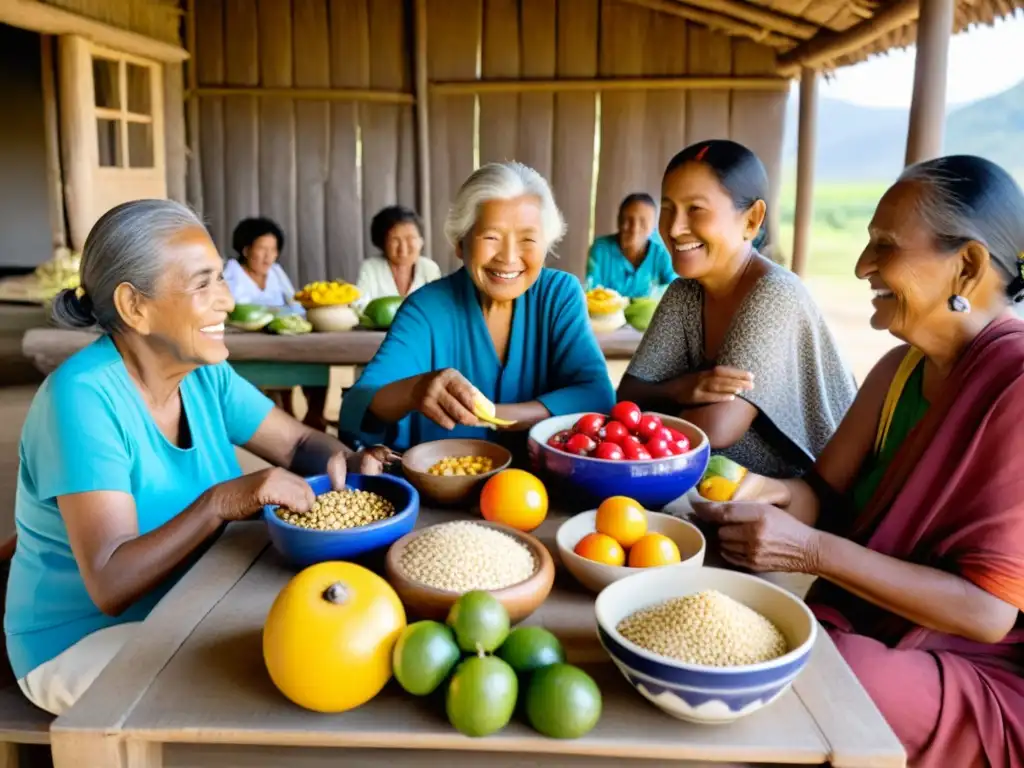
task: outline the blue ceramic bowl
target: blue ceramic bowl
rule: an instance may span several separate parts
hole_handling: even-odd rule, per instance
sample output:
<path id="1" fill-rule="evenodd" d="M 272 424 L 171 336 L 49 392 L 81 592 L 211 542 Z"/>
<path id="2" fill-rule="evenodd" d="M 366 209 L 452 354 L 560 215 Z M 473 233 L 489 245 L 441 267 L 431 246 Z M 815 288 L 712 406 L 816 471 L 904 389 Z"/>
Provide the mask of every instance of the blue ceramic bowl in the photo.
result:
<path id="1" fill-rule="evenodd" d="M 800 599 L 783 589 L 753 575 L 716 568 L 705 567 L 689 569 L 653 569 L 616 581 L 601 592 L 594 605 L 600 642 L 622 674 L 640 694 L 672 717 L 696 723 L 724 723 L 733 721 L 767 706 L 785 693 L 806 665 L 817 637 L 817 623 L 812 613 Z M 644 650 L 623 637 L 616 628 L 620 621 L 636 611 L 669 600 L 705 590 L 716 590 L 757 611 L 774 623 L 787 639 L 790 651 L 779 658 L 763 663 L 733 667 L 716 667 L 688 664 Z"/>
<path id="2" fill-rule="evenodd" d="M 635 500 L 649 510 L 658 510 L 687 493 L 697 485 L 707 467 L 710 456 L 710 442 L 701 429 L 683 419 L 658 414 L 662 422 L 687 436 L 691 445 L 690 452 L 669 458 L 638 461 L 614 461 L 574 455 L 548 445 L 548 440 L 559 432 L 570 429 L 584 413 L 548 418 L 530 429 L 528 443 L 532 466 L 536 472 L 545 472 L 568 485 L 573 496 L 595 507 L 610 496 L 623 495 Z"/>
<path id="3" fill-rule="evenodd" d="M 351 489 L 368 491 L 379 494 L 395 506 L 396 514 L 390 518 L 364 526 L 336 531 L 322 531 L 304 528 L 287 523 L 276 514 L 277 505 L 264 506 L 264 516 L 271 541 L 277 550 L 293 565 L 302 568 L 324 561 L 345 560 L 386 547 L 412 530 L 416 522 L 420 506 L 418 492 L 405 480 L 389 475 L 370 475 L 348 474 L 345 485 Z M 332 490 L 330 479 L 324 475 L 306 479 L 317 496 Z"/>

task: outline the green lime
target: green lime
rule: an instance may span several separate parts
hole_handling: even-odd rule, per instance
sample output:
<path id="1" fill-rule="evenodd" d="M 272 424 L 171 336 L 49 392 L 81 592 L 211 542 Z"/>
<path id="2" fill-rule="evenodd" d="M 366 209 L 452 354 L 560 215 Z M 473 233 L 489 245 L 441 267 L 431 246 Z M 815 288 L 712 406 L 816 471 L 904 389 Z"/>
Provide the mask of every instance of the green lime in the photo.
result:
<path id="1" fill-rule="evenodd" d="M 565 661 L 565 654 L 560 642 L 550 631 L 538 626 L 526 626 L 513 629 L 506 640 L 497 651 L 497 655 L 505 661 L 519 674 L 529 673 L 546 666 Z"/>
<path id="2" fill-rule="evenodd" d="M 467 658 L 456 669 L 449 684 L 446 699 L 446 710 L 449 721 L 459 732 L 472 737 L 485 736 L 499 731 L 510 721 L 515 708 L 518 692 L 518 682 L 515 672 L 507 663 L 496 657 L 480 655 Z"/>
<path id="3" fill-rule="evenodd" d="M 475 589 L 460 596 L 453 605 L 447 617 L 447 623 L 454 631 L 459 648 L 467 652 L 494 652 L 505 640 L 509 635 L 510 619 L 507 610 L 490 592 Z"/>
<path id="4" fill-rule="evenodd" d="M 396 679 L 403 689 L 412 695 L 423 696 L 432 693 L 443 681 L 458 662 L 461 655 L 451 629 L 443 624 L 433 621 L 421 621 L 409 625 L 404 629 L 393 650 L 393 671 Z"/>
<path id="5" fill-rule="evenodd" d="M 530 678 L 526 694 L 526 715 L 532 727 L 542 734 L 552 738 L 572 739 L 581 737 L 594 728 L 600 718 L 602 707 L 602 698 L 598 686 L 589 675 L 577 667 L 559 662 L 538 670 Z"/>

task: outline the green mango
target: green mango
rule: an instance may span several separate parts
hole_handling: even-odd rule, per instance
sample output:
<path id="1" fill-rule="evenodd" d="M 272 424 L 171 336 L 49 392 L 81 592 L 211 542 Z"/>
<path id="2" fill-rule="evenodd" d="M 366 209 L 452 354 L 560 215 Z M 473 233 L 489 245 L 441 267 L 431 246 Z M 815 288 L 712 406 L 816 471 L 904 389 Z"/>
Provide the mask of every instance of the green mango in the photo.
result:
<path id="1" fill-rule="evenodd" d="M 402 298 L 398 296 L 387 296 L 377 298 L 368 303 L 362 313 L 371 327 L 382 330 L 389 328 L 402 302 Z"/>
<path id="2" fill-rule="evenodd" d="M 658 299 L 644 298 L 633 300 L 625 309 L 624 314 L 628 323 L 634 328 L 640 331 L 644 331 L 648 328 L 654 313 L 659 303 Z"/>
<path id="3" fill-rule="evenodd" d="M 228 317 L 228 324 L 239 329 L 249 331 L 260 331 L 274 320 L 275 314 L 266 307 L 253 304 L 237 304 Z"/>
<path id="4" fill-rule="evenodd" d="M 297 315 L 285 315 L 274 318 L 267 326 L 267 330 L 279 335 L 300 335 L 312 332 L 312 325 L 303 316 Z"/>

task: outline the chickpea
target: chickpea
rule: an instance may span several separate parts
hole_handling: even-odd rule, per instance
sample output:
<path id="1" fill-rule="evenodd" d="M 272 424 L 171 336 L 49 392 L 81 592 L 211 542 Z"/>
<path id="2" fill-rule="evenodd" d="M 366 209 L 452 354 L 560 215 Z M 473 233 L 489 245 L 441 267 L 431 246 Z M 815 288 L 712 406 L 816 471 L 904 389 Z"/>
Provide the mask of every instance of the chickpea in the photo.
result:
<path id="1" fill-rule="evenodd" d="M 429 474 L 437 476 L 476 476 L 487 473 L 493 470 L 493 459 L 483 456 L 464 456 L 462 457 L 447 457 L 437 462 L 427 470 Z"/>
<path id="2" fill-rule="evenodd" d="M 368 491 L 346 489 L 339 491 L 331 491 L 317 497 L 309 512 L 304 514 L 285 508 L 278 508 L 277 515 L 286 522 L 304 528 L 324 531 L 349 529 L 366 525 L 393 517 L 396 511 L 394 505 L 379 495 Z"/>

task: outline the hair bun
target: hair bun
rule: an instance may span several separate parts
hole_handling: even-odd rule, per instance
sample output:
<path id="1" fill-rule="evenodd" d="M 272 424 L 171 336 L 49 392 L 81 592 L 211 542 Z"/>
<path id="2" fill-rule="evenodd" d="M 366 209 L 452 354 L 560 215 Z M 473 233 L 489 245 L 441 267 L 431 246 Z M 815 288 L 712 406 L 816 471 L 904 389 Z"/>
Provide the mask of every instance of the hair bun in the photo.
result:
<path id="1" fill-rule="evenodd" d="M 52 320 L 59 326 L 71 329 L 80 329 L 94 327 L 97 322 L 91 298 L 86 294 L 79 295 L 78 289 L 64 289 L 54 297 L 52 307 Z"/>

